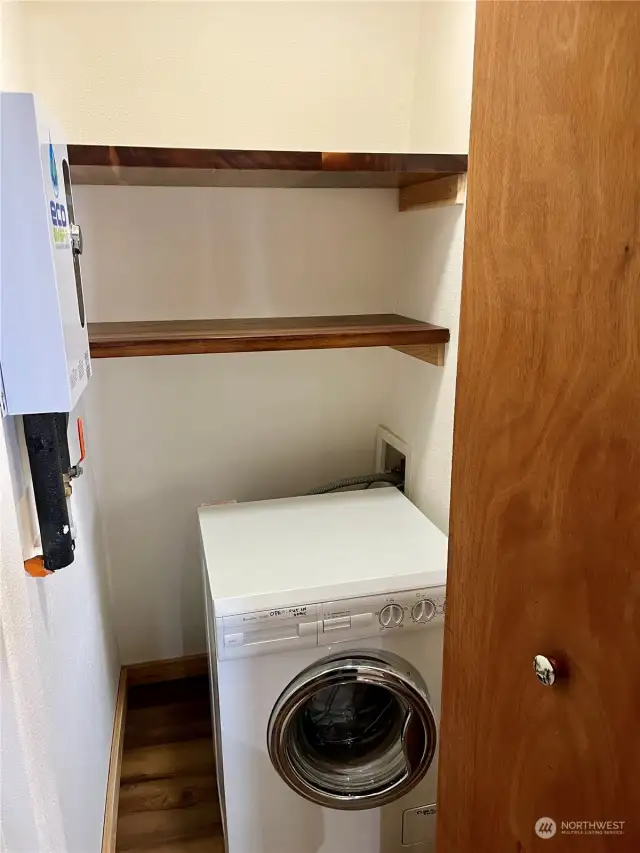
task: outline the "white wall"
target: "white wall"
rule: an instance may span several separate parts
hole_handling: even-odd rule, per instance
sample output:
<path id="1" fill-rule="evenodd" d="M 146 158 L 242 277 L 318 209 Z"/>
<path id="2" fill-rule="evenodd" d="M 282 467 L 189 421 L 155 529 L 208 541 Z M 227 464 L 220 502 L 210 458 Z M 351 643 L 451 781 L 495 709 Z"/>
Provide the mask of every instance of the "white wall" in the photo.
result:
<path id="1" fill-rule="evenodd" d="M 199 538 L 196 509 L 201 503 L 227 499 L 249 500 L 300 494 L 335 478 L 371 472 L 376 426 L 381 418 L 386 381 L 386 363 L 382 352 L 336 350 L 323 352 L 212 355 L 110 360 L 97 364 L 92 391 L 92 421 L 99 425 L 100 456 L 99 495 L 109 543 L 116 626 L 124 662 L 172 657 L 204 651 L 204 611 L 199 564 Z"/>
<path id="2" fill-rule="evenodd" d="M 203 502 L 234 498 L 244 500 L 299 494 L 332 479 L 371 471 L 376 433 L 388 391 L 388 351 L 375 349 L 164 357 L 94 361 L 94 378 L 88 393 L 93 442 L 98 447 L 97 482 L 109 545 L 115 619 L 124 662 L 192 654 L 205 648 L 196 507 Z M 375 312 L 393 311 L 397 246 L 394 236 L 398 225 L 397 194 L 389 190 L 325 190 L 80 187 L 75 192 L 77 216 L 83 224 L 86 248 L 83 263 L 87 311 L 92 320 Z"/>
<path id="3" fill-rule="evenodd" d="M 423 367 L 417 361 L 394 354 L 391 368 L 394 378 L 385 416 L 385 424 L 412 447 L 411 481 L 407 494 L 442 531 L 448 532 L 455 392 L 464 233 L 464 210 L 460 205 L 405 213 L 401 217 L 402 262 L 398 270 L 396 310 L 400 313 L 447 327 L 451 332 L 444 368 Z M 470 125 L 475 9 L 475 4 L 453 1 L 448 3 L 426 3 L 422 16 L 412 126 L 412 146 L 414 150 L 427 150 L 425 146 L 432 145 L 435 150 L 445 150 L 448 140 L 455 138 L 462 151 L 467 151 Z M 440 73 L 446 66 L 446 57 L 455 59 L 458 65 L 456 73 Z M 455 109 L 446 109 L 445 104 L 455 105 Z"/>
<path id="4" fill-rule="evenodd" d="M 387 401 L 384 424 L 412 447 L 412 474 L 408 496 L 443 532 L 448 532 L 448 527 L 456 373 L 464 232 L 464 209 L 456 206 L 402 214 L 402 264 L 398 272 L 398 312 L 450 328 L 451 336 L 443 369 L 392 353 L 393 381 Z"/>
<path id="5" fill-rule="evenodd" d="M 467 0 L 440 0 L 442 1 L 421 3 L 420 30 L 416 62 L 417 66 L 411 124 L 411 151 L 468 152 L 468 147 L 472 81 L 475 20 L 475 3 Z"/>
<path id="6" fill-rule="evenodd" d="M 432 2 L 241 2 L 37 2 L 26 3 L 32 81 L 78 143 L 233 148 L 347 151 L 415 151 L 463 153 L 467 150 L 467 135 L 459 113 L 467 108 L 471 88 L 470 57 L 472 53 L 474 4 L 457 0 Z"/>
<path id="7" fill-rule="evenodd" d="M 0 536 L 1 722 L 1 806 L 2 850 L 13 853 L 100 853 L 101 841 L 119 662 L 115 638 L 109 618 L 109 596 L 106 583 L 105 550 L 97 512 L 92 459 L 89 455 L 83 477 L 75 483 L 72 504 L 78 533 L 74 563 L 53 576 L 38 580 L 25 575 L 22 558 L 31 555 L 34 536 L 28 522 L 29 512 L 24 511 L 30 480 L 28 472 L 23 476 L 17 438 L 21 423 L 17 418 L 2 420 L 0 444 Z M 23 50 L 20 13 L 25 3 L 3 3 L 0 9 L 2 30 L 2 87 L 22 89 L 29 70 L 28 53 Z"/>
<path id="8" fill-rule="evenodd" d="M 39 842 L 34 803 L 30 796 L 28 766 L 22 741 L 12 683 L 3 636 L 0 632 L 0 676 L 2 687 L 2 693 L 0 707 L 0 760 L 4 769 L 3 774 L 7 781 L 0 793 L 0 849 L 17 853 L 30 853 L 39 849 Z M 48 776 L 50 768 L 42 755 L 40 765 L 40 776 Z M 53 805 L 50 801 L 46 801 L 50 809 Z"/>
<path id="9" fill-rule="evenodd" d="M 394 310 L 397 257 L 394 235 L 398 226 L 397 193 L 392 190 L 240 188 L 77 187 L 73 190 L 86 244 L 82 265 L 88 316 L 94 321 L 177 318 L 238 317 L 372 312 Z"/>
<path id="10" fill-rule="evenodd" d="M 25 88 L 27 81 L 27 64 L 26 29 L 22 12 L 24 4 L 10 0 L 0 0 L 0 81 L 4 90 L 9 91 L 20 91 Z"/>
<path id="11" fill-rule="evenodd" d="M 32 628 L 28 584 L 22 565 L 22 549 L 14 500 L 13 480 L 5 440 L 5 430 L 9 428 L 9 438 L 14 428 L 13 420 L 0 421 L 0 562 L 1 696 L 0 756 L 1 760 L 0 825 L 2 836 L 2 850 L 8 853 L 32 853 L 36 850 L 66 851 L 66 844 L 53 763 L 51 740 L 52 730 L 47 723 L 46 702 L 38 660 L 35 637 Z"/>
<path id="12" fill-rule="evenodd" d="M 2 540 L 0 570 L 0 619 L 4 641 L 2 707 L 3 722 L 2 737 L 2 818 L 3 838 L 9 853 L 32 853 L 36 850 L 50 850 L 56 853 L 98 853 L 100 848 L 119 663 L 109 613 L 103 545 L 96 511 L 91 461 L 74 487 L 73 510 L 78 533 L 74 564 L 45 579 L 32 579 L 24 573 L 14 494 L 22 489 L 15 481 L 16 463 L 10 468 L 4 441 L 7 437 L 9 455 L 17 459 L 13 418 L 3 422 L 2 459 Z M 26 787 L 30 796 L 16 808 L 16 793 Z M 33 846 L 34 828 L 40 842 Z"/>

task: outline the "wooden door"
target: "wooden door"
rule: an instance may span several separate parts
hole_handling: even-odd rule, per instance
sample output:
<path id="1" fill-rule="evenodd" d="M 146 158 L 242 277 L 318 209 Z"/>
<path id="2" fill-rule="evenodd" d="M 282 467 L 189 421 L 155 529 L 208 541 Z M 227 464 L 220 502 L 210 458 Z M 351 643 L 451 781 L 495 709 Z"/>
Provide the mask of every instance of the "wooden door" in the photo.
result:
<path id="1" fill-rule="evenodd" d="M 478 3 L 469 183 L 455 429 L 439 788 L 438 853 L 476 853 L 640 851 L 640 2 L 482 2 Z M 531 665 L 537 652 L 554 657 L 563 672 L 553 688 L 540 684 Z M 589 821 L 624 821 L 621 834 L 597 834 L 608 827 L 575 824 Z M 548 818 L 537 836 L 534 826 L 541 817 Z"/>

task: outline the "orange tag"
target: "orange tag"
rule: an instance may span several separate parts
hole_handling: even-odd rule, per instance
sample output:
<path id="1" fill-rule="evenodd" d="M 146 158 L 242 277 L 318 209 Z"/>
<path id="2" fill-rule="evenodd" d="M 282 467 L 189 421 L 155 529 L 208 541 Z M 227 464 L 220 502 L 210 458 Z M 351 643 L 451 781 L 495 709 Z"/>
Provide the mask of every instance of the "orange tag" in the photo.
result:
<path id="1" fill-rule="evenodd" d="M 24 561 L 24 566 L 26 573 L 33 577 L 46 577 L 54 573 L 50 570 L 47 570 L 44 565 L 44 558 L 41 556 L 37 556 Z"/>

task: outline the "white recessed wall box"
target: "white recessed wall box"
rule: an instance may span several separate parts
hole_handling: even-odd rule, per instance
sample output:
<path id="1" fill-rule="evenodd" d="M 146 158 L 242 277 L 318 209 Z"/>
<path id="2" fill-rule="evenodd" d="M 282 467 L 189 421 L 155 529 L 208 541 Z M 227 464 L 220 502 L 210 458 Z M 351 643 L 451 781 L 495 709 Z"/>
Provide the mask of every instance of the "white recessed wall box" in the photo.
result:
<path id="1" fill-rule="evenodd" d="M 0 96 L 0 248 L 0 359 L 3 413 L 11 415 L 71 411 L 85 387 L 91 372 L 88 338 L 80 271 L 81 235 L 74 218 L 67 148 L 59 133 L 38 109 L 33 94 L 3 92 Z"/>

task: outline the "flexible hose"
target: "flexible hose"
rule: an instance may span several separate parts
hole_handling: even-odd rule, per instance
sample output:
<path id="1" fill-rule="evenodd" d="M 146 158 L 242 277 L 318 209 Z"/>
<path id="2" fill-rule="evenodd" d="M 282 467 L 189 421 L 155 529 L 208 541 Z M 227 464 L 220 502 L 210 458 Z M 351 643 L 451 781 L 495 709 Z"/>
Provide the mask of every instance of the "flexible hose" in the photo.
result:
<path id="1" fill-rule="evenodd" d="M 334 481 L 313 489 L 306 494 L 311 495 L 316 495 L 323 494 L 359 485 L 368 486 L 378 482 L 388 483 L 395 486 L 400 486 L 403 482 L 403 477 L 399 474 L 388 472 L 382 472 L 373 474 L 357 476 Z"/>

